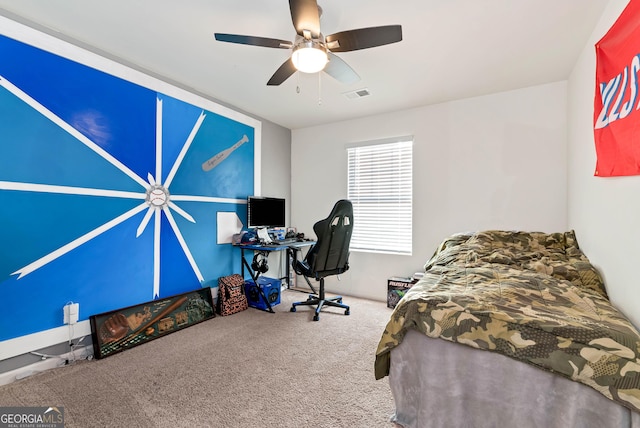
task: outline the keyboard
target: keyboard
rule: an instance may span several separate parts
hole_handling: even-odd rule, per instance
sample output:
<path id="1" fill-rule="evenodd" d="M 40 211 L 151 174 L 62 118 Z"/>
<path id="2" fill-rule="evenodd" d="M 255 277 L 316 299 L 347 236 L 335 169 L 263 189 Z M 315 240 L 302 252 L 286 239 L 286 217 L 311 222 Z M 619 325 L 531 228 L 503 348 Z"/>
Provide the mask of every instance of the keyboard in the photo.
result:
<path id="1" fill-rule="evenodd" d="M 278 240 L 274 240 L 273 242 L 278 245 L 286 245 L 298 242 L 296 238 L 284 238 L 286 239 Z"/>
<path id="2" fill-rule="evenodd" d="M 296 238 L 285 238 L 287 239 L 277 240 L 273 240 L 269 243 L 264 243 L 260 245 L 271 246 L 280 246 L 287 245 L 298 242 Z"/>

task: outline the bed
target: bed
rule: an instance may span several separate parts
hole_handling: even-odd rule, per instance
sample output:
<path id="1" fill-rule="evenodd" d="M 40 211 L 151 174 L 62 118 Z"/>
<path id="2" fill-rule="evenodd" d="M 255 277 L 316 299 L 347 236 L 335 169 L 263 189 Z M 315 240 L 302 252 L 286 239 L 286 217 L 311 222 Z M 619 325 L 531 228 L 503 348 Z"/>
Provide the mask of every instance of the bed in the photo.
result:
<path id="1" fill-rule="evenodd" d="M 444 240 L 426 263 L 424 277 L 407 292 L 394 309 L 379 342 L 375 360 L 375 379 L 388 377 L 395 403 L 394 421 L 405 428 L 420 427 L 640 427 L 640 335 L 630 321 L 610 303 L 601 276 L 580 249 L 574 232 L 550 233 L 494 230 L 453 235 Z"/>

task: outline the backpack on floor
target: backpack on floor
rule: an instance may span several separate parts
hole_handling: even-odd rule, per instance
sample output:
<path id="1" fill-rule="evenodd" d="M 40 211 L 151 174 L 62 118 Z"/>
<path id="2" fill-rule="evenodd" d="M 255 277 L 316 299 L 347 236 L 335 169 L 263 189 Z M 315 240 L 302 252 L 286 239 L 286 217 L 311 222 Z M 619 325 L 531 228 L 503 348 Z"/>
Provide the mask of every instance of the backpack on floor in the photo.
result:
<path id="1" fill-rule="evenodd" d="M 246 297 L 244 284 L 245 282 L 242 276 L 238 274 L 233 274 L 228 276 L 220 277 L 218 281 L 218 289 L 217 312 L 222 316 L 230 315 L 244 310 L 248 308 L 248 302 Z"/>

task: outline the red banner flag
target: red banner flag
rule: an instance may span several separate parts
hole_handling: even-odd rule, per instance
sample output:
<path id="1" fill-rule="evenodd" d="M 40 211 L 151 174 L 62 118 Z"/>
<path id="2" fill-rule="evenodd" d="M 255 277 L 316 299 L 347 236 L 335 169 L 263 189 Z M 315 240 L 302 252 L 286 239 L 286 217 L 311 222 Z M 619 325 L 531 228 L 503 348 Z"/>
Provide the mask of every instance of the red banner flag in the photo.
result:
<path id="1" fill-rule="evenodd" d="M 640 48 L 640 0 L 631 0 L 623 12 L 605 35 L 595 46 L 596 52 L 596 82 L 594 108 L 594 133 L 597 158 L 595 175 L 601 177 L 635 175 L 640 175 L 640 98 L 639 94 Z"/>

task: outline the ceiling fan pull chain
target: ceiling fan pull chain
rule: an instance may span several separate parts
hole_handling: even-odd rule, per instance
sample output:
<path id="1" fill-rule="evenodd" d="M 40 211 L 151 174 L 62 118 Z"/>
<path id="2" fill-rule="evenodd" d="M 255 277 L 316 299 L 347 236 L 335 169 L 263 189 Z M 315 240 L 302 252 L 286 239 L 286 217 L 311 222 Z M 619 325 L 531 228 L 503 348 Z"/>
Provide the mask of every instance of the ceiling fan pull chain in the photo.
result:
<path id="1" fill-rule="evenodd" d="M 321 90 L 322 89 L 321 80 L 322 73 L 320 71 L 318 74 L 318 105 L 320 106 L 322 105 Z"/>

